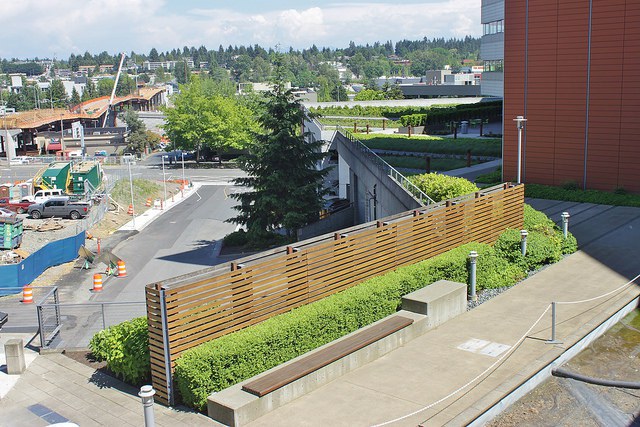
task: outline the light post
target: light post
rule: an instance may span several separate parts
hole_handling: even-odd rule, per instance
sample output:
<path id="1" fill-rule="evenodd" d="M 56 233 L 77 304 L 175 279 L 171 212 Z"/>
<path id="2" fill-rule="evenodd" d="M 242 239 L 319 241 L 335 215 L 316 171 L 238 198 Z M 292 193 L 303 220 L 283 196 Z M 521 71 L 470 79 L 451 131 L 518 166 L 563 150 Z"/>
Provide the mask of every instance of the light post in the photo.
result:
<path id="1" fill-rule="evenodd" d="M 476 272 L 478 253 L 475 251 L 470 251 L 469 255 L 468 255 L 470 263 L 470 286 L 469 299 L 475 303 L 478 299 L 476 292 Z"/>
<path id="2" fill-rule="evenodd" d="M 145 427 L 155 427 L 154 413 L 153 408 L 155 391 L 151 385 L 145 385 L 141 387 L 138 395 L 141 399 L 143 406 L 143 411 L 144 417 Z"/>
<path id="3" fill-rule="evenodd" d="M 527 241 L 528 231 L 523 229 L 523 230 L 520 231 L 521 237 L 521 253 L 524 258 L 526 256 L 527 248 Z"/>
<path id="4" fill-rule="evenodd" d="M 518 131 L 518 144 L 517 153 L 518 157 L 517 166 L 517 184 L 521 184 L 521 172 L 522 150 L 522 130 L 524 126 L 527 119 L 522 116 L 517 116 L 514 120 L 516 124 Z"/>
<path id="5" fill-rule="evenodd" d="M 166 202 L 167 197 L 166 194 L 166 184 L 165 169 L 164 158 L 167 156 L 163 155 L 162 156 L 162 164 L 163 178 L 164 196 L 164 201 L 162 205 L 162 209 L 164 209 L 164 205 Z"/>
<path id="6" fill-rule="evenodd" d="M 65 152 L 64 133 L 63 120 L 64 115 L 62 114 L 60 115 L 61 133 L 61 149 L 63 153 L 63 155 L 66 155 Z"/>
<path id="7" fill-rule="evenodd" d="M 185 172 L 184 155 L 184 151 L 181 152 L 182 156 L 182 186 L 184 190 L 185 182 Z M 183 192 L 183 196 L 184 198 L 184 194 Z"/>
<path id="8" fill-rule="evenodd" d="M 133 216 L 132 223 L 134 231 L 136 229 L 135 222 L 135 217 L 136 217 L 135 213 L 134 196 L 132 178 L 131 165 L 132 161 L 128 161 L 128 168 L 130 183 L 131 199 L 131 203 L 133 210 Z"/>

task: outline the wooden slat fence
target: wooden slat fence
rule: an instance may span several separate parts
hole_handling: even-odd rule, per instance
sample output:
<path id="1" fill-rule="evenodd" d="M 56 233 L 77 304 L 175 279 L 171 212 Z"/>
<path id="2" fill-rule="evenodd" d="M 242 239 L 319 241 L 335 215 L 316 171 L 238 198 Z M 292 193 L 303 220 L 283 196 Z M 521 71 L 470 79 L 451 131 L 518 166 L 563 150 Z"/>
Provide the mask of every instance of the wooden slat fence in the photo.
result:
<path id="1" fill-rule="evenodd" d="M 146 291 L 152 378 L 158 400 L 165 404 L 173 404 L 174 391 L 172 377 L 175 361 L 184 351 L 215 338 L 257 323 L 300 306 L 323 298 L 393 269 L 432 257 L 469 242 L 493 243 L 505 228 L 522 228 L 523 218 L 524 185 L 503 184 L 470 195 L 390 217 L 298 243 L 292 247 L 279 248 L 191 274 L 148 285 Z"/>

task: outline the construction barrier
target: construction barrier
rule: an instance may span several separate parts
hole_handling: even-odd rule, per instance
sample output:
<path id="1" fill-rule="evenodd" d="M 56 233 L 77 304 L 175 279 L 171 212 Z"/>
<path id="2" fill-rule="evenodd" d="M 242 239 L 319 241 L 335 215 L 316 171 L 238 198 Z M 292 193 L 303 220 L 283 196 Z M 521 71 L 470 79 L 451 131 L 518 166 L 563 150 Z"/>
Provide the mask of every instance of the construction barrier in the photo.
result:
<path id="1" fill-rule="evenodd" d="M 133 215 L 134 213 L 133 205 L 130 204 L 127 212 L 128 215 Z"/>
<path id="2" fill-rule="evenodd" d="M 97 273 L 93 275 L 93 287 L 92 291 L 94 292 L 98 292 L 102 291 L 103 287 L 102 278 L 101 274 Z"/>
<path id="3" fill-rule="evenodd" d="M 28 285 L 23 287 L 23 297 L 22 302 L 26 304 L 34 303 L 33 302 L 33 290 L 31 286 Z"/>
<path id="4" fill-rule="evenodd" d="M 147 207 L 151 207 L 152 205 L 152 199 L 150 198 L 149 197 L 146 201 L 145 206 Z"/>
<path id="5" fill-rule="evenodd" d="M 125 262 L 121 260 L 117 262 L 117 269 L 118 271 L 116 276 L 122 278 L 127 276 L 125 264 Z"/>

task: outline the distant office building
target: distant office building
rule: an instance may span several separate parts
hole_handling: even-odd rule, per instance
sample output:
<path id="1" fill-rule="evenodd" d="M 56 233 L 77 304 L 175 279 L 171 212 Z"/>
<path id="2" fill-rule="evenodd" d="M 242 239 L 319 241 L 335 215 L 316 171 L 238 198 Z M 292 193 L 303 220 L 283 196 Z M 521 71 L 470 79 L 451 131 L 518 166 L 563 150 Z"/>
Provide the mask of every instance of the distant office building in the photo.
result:
<path id="1" fill-rule="evenodd" d="M 188 68 L 194 68 L 194 62 L 192 58 L 187 58 L 179 61 L 144 61 L 142 67 L 144 71 L 154 71 L 157 69 L 162 67 L 166 71 L 170 71 L 175 69 L 177 63 L 182 63 L 186 60 Z"/>
<path id="2" fill-rule="evenodd" d="M 502 97 L 504 92 L 504 60 L 505 18 L 505 0 L 482 0 L 481 9 L 481 21 L 483 28 L 483 35 L 481 39 L 480 57 L 484 62 L 482 77 L 481 90 L 483 95 Z"/>
<path id="3" fill-rule="evenodd" d="M 512 119 L 520 115 L 527 119 L 522 141 L 522 176 L 524 182 L 558 185 L 572 181 L 581 187 L 611 191 L 618 188 L 640 193 L 640 145 L 637 140 L 640 133 L 640 81 L 637 74 L 640 69 L 640 2 L 623 0 L 593 1 L 558 0 L 548 1 L 510 0 L 505 5 L 504 62 L 504 126 L 503 173 L 506 180 L 517 176 L 517 129 Z M 486 3 L 494 4 L 492 0 L 484 0 L 483 15 Z"/>

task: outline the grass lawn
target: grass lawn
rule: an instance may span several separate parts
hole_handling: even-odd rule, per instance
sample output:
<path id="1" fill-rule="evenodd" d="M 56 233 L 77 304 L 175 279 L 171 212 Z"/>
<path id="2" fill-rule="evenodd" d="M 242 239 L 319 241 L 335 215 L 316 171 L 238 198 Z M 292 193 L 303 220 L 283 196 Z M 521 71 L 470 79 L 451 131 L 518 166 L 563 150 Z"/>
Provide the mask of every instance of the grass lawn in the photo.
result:
<path id="1" fill-rule="evenodd" d="M 381 158 L 395 168 L 420 169 L 426 171 L 426 160 L 424 157 L 408 156 L 394 156 L 382 155 Z M 461 168 L 466 166 L 466 159 L 453 159 L 431 158 L 431 171 L 446 171 Z M 472 165 L 479 163 L 477 162 L 472 162 Z"/>
<path id="2" fill-rule="evenodd" d="M 355 136 L 368 147 L 372 149 L 401 151 L 408 152 L 453 154 L 466 154 L 467 150 L 471 150 L 472 155 L 483 156 L 501 157 L 501 138 L 459 138 L 455 139 L 451 138 L 431 136 L 413 136 L 410 138 L 405 135 L 356 134 Z"/>

